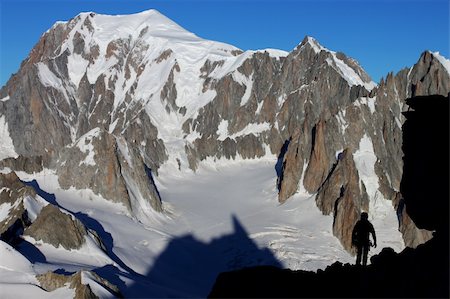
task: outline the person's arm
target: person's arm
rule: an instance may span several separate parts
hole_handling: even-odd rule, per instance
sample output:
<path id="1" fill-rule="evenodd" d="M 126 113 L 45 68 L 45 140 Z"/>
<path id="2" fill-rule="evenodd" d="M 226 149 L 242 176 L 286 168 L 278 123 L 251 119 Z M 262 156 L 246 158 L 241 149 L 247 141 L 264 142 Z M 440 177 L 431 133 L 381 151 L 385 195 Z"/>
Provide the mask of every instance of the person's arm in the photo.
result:
<path id="1" fill-rule="evenodd" d="M 374 247 L 377 247 L 377 243 L 375 231 L 373 225 L 371 225 L 371 232 L 374 243 Z"/>

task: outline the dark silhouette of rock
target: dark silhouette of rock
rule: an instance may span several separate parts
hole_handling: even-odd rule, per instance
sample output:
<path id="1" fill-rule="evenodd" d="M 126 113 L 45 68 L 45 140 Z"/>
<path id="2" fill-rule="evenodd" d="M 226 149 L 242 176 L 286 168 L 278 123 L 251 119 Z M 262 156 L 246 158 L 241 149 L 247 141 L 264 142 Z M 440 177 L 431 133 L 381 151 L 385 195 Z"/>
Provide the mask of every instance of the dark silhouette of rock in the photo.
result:
<path id="1" fill-rule="evenodd" d="M 404 174 L 399 188 L 404 198 L 407 212 L 419 228 L 431 230 L 448 230 L 449 224 L 448 214 L 449 208 L 449 174 L 448 170 L 449 162 L 449 120 L 448 116 L 449 98 L 441 96 L 434 96 L 430 97 L 417 97 L 408 99 L 407 103 L 410 107 L 409 111 L 404 113 L 407 120 L 403 127 L 404 136 L 402 149 L 404 153 Z"/>

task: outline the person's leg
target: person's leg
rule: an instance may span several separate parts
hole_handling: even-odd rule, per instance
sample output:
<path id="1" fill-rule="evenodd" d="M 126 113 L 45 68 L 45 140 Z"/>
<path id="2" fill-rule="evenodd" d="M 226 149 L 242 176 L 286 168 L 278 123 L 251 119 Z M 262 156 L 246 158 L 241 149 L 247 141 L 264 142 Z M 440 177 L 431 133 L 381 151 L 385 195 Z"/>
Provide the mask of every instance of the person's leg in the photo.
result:
<path id="1" fill-rule="evenodd" d="M 369 246 L 363 246 L 362 248 L 363 254 L 362 252 L 363 256 L 363 265 L 365 266 L 367 265 L 367 261 L 368 257 Z"/>
<path id="2" fill-rule="evenodd" d="M 362 246 L 358 246 L 357 249 L 357 254 L 356 265 L 361 265 L 361 260 L 362 250 Z"/>

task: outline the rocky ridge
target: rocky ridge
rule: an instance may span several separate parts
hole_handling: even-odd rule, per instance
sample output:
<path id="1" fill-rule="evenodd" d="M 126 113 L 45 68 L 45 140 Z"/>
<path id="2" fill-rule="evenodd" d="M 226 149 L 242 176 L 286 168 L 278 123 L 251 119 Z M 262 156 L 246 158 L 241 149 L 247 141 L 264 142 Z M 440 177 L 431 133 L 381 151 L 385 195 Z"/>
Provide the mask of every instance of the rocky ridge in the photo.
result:
<path id="1" fill-rule="evenodd" d="M 110 293 L 107 295 L 113 295 L 117 298 L 121 298 L 123 297 L 117 287 L 106 280 L 102 278 L 95 273 L 91 271 L 79 271 L 75 273 L 70 275 L 59 274 L 52 272 L 48 272 L 37 276 L 37 280 L 39 281 L 41 287 L 46 291 L 51 292 L 57 289 L 68 285 L 70 289 L 74 289 L 75 291 L 74 299 L 93 298 L 100 298 L 92 291 L 92 287 L 85 282 L 89 281 L 93 283 L 101 285 L 101 286 Z"/>

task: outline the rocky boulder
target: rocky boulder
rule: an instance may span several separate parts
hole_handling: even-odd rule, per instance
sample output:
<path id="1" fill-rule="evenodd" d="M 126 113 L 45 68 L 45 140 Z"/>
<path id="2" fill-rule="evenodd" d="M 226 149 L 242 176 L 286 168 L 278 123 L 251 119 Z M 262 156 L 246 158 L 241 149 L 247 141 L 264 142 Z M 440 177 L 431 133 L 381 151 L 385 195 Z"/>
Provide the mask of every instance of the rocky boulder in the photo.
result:
<path id="1" fill-rule="evenodd" d="M 80 249 L 86 241 L 87 231 L 83 224 L 73 216 L 62 211 L 57 207 L 51 204 L 49 204 L 43 208 L 33 223 L 25 230 L 24 234 L 32 237 L 36 240 L 58 247 L 61 246 L 67 250 L 76 249 Z"/>

